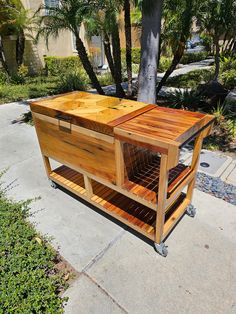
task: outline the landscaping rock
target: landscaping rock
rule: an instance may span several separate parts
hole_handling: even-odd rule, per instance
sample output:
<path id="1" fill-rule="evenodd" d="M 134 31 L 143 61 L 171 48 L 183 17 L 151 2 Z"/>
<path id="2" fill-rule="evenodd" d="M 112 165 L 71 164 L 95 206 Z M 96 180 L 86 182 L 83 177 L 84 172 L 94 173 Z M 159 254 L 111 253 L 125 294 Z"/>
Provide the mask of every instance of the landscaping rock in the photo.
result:
<path id="1" fill-rule="evenodd" d="M 226 108 L 228 112 L 231 112 L 236 113 L 236 88 L 235 88 L 229 92 L 225 99 L 225 102 L 224 103 Z"/>

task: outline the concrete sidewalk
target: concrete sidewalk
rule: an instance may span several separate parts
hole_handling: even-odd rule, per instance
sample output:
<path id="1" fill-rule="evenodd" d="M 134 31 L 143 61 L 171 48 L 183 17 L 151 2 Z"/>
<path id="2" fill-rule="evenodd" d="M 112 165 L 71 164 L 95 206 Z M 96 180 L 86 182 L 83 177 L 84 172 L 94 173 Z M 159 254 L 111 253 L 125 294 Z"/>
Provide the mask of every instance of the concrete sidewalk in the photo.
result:
<path id="1" fill-rule="evenodd" d="M 36 222 L 37 229 L 44 234 L 52 235 L 55 248 L 59 247 L 59 253 L 78 271 L 79 276 L 65 293 L 69 300 L 64 313 L 78 314 L 109 313 L 132 313 L 136 314 L 171 313 L 236 313 L 236 207 L 219 199 L 199 191 L 195 190 L 193 203 L 197 208 L 197 216 L 193 219 L 185 215 L 165 243 L 169 246 L 169 253 L 166 259 L 155 252 L 151 243 L 130 230 L 70 195 L 60 189 L 54 190 L 50 187 L 45 173 L 34 128 L 25 124 L 10 123 L 29 109 L 26 105 L 14 103 L 0 106 L 0 153 L 1 169 L 10 167 L 3 178 L 5 184 L 14 183 L 7 193 L 16 200 L 41 196 L 40 200 L 32 204 L 32 221 Z"/>

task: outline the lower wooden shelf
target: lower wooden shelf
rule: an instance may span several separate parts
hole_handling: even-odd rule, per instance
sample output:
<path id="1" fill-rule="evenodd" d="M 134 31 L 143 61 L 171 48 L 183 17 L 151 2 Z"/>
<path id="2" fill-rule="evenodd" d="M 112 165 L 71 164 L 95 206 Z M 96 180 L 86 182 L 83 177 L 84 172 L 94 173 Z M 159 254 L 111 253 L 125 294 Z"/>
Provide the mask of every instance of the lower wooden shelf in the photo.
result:
<path id="1" fill-rule="evenodd" d="M 141 162 L 133 169 L 128 177 L 122 187 L 126 190 L 138 197 L 142 198 L 149 202 L 156 204 L 157 202 L 158 187 L 160 171 L 160 157 L 153 155 L 146 161 Z M 189 175 L 191 171 L 190 167 L 180 163 L 175 167 L 169 171 L 168 186 L 167 193 L 167 197 L 171 196 L 177 186 Z"/>
<path id="2" fill-rule="evenodd" d="M 87 197 L 83 175 L 65 166 L 62 166 L 52 171 L 49 176 L 51 180 L 94 205 L 132 228 L 143 234 L 150 239 L 155 241 L 156 211 L 153 210 L 135 201 L 120 193 L 109 188 L 104 185 L 93 180 L 92 181 L 93 194 L 91 198 Z M 181 211 L 183 212 L 188 204 L 186 201 L 185 194 L 182 193 L 172 205 L 167 210 L 165 216 L 164 234 L 166 236 L 178 220 L 180 217 Z M 179 215 L 176 215 L 177 211 Z"/>

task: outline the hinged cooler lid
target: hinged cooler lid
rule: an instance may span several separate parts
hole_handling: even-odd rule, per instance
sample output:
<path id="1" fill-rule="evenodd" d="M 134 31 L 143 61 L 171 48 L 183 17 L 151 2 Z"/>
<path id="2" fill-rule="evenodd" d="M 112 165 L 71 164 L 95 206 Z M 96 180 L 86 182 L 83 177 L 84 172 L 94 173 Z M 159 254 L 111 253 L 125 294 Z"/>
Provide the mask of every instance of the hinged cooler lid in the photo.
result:
<path id="1" fill-rule="evenodd" d="M 148 105 L 144 103 L 107 96 L 103 96 L 84 92 L 73 92 L 61 95 L 60 95 L 31 103 L 31 110 L 35 112 L 59 119 L 68 121 L 72 123 L 98 132 L 112 135 L 114 127 L 140 114 L 156 107 L 155 105 Z"/>

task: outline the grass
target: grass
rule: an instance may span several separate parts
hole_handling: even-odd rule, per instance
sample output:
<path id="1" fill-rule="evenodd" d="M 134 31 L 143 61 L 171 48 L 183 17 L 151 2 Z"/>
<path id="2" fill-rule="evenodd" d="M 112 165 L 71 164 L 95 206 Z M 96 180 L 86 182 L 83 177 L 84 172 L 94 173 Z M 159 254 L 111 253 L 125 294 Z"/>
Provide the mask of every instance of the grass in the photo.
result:
<path id="1" fill-rule="evenodd" d="M 209 69 L 201 69 L 197 70 L 191 71 L 185 74 L 173 77 L 170 77 L 165 85 L 167 86 L 179 88 L 189 88 L 196 89 L 199 84 L 208 82 L 212 77 L 213 75 L 213 71 L 215 70 Z"/>
<path id="2" fill-rule="evenodd" d="M 31 313 L 63 313 L 63 303 L 66 301 L 58 295 L 64 289 L 66 281 L 62 273 L 56 269 L 55 264 L 58 260 L 57 254 L 47 241 L 41 237 L 27 219 L 29 216 L 29 201 L 23 202 L 15 202 L 6 198 L 4 189 L 0 185 L 0 228 L 1 232 L 0 243 L 0 313 L 5 314 L 12 313 L 16 314 Z"/>
<path id="3" fill-rule="evenodd" d="M 58 77 L 30 77 L 26 79 L 25 84 L 15 84 L 9 83 L 0 85 L 0 104 L 17 101 L 40 97 L 59 93 L 58 86 L 60 82 Z"/>

